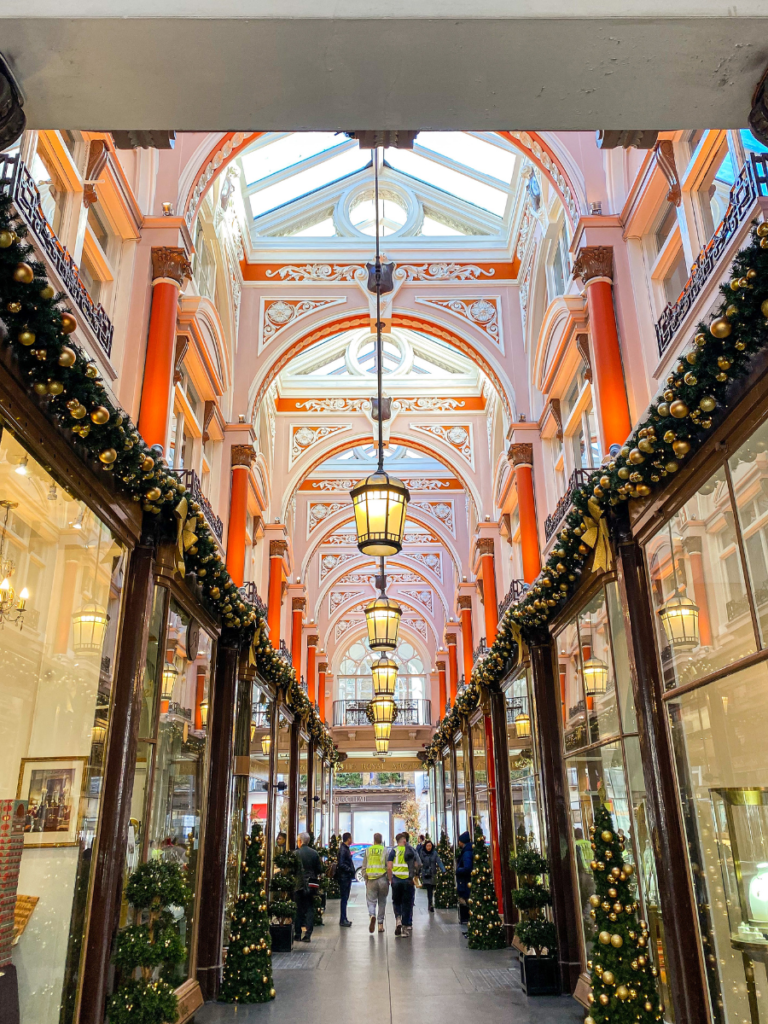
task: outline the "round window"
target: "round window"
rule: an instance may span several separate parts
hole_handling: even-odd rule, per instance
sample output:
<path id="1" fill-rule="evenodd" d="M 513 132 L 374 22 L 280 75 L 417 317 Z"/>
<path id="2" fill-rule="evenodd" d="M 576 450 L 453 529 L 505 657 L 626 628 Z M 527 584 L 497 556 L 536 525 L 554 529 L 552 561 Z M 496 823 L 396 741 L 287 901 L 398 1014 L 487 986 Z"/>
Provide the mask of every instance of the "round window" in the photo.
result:
<path id="1" fill-rule="evenodd" d="M 405 203 L 397 193 L 387 191 L 380 194 L 379 217 L 380 235 L 384 237 L 392 234 L 399 230 L 405 223 L 407 218 L 407 211 Z M 371 236 L 375 235 L 376 221 L 374 196 L 372 192 L 364 192 L 353 203 L 349 211 L 350 221 L 356 229 L 365 234 Z"/>

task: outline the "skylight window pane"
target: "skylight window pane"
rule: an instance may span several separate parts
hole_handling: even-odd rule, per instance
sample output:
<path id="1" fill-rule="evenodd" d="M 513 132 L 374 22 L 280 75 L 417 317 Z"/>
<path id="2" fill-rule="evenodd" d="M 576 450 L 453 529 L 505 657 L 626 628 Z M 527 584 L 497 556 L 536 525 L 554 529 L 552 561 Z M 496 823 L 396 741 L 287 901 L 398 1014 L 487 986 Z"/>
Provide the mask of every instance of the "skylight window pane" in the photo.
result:
<path id="1" fill-rule="evenodd" d="M 351 149 L 254 193 L 249 196 L 254 217 L 258 217 L 271 210 L 275 209 L 349 175 L 370 164 L 370 153 L 359 149 Z"/>
<path id="2" fill-rule="evenodd" d="M 336 227 L 333 218 L 328 218 L 314 225 L 292 233 L 288 237 L 334 237 L 336 234 Z"/>
<path id="3" fill-rule="evenodd" d="M 387 162 L 400 171 L 486 210 L 500 217 L 504 214 L 507 197 L 506 193 L 473 179 L 466 175 L 433 162 L 426 158 L 406 150 L 390 149 L 387 153 Z"/>
<path id="4" fill-rule="evenodd" d="M 443 237 L 454 236 L 459 236 L 463 233 L 452 227 L 442 223 L 425 214 L 422 226 L 421 234 L 427 236 L 439 236 Z"/>
<path id="5" fill-rule="evenodd" d="M 348 141 L 345 136 L 327 132 L 309 132 L 305 133 L 295 133 L 249 151 L 242 155 L 241 160 L 247 184 L 252 184 L 301 161 L 341 145 Z"/>
<path id="6" fill-rule="evenodd" d="M 515 164 L 515 155 L 496 145 L 477 138 L 464 132 L 421 132 L 417 138 L 418 145 L 506 183 L 510 182 Z"/>

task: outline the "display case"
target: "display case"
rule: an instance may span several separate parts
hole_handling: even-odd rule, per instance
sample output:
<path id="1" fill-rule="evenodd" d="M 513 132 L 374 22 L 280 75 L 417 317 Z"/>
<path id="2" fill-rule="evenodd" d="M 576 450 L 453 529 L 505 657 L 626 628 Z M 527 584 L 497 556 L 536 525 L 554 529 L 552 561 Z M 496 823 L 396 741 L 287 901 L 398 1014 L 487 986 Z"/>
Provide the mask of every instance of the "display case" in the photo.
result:
<path id="1" fill-rule="evenodd" d="M 718 848 L 732 944 L 734 948 L 749 953 L 752 957 L 768 963 L 768 822 L 768 787 L 730 787 L 710 790 L 719 839 Z"/>

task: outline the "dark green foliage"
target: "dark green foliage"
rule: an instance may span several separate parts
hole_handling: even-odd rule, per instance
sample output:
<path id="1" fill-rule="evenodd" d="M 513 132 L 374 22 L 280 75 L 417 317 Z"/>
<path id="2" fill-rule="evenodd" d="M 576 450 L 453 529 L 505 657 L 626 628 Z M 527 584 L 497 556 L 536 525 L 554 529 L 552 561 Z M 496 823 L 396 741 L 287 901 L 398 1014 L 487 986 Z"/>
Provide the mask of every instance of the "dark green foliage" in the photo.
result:
<path id="1" fill-rule="evenodd" d="M 291 923 L 295 917 L 297 910 L 296 904 L 292 897 L 296 890 L 296 879 L 298 872 L 298 863 L 296 855 L 292 852 L 287 850 L 274 856 L 274 865 L 276 870 L 270 882 L 269 916 L 277 923 Z"/>
<path id="2" fill-rule="evenodd" d="M 260 824 L 254 824 L 251 833 L 245 840 L 245 854 L 242 864 L 239 894 L 233 910 L 229 945 L 226 958 L 220 997 L 223 1001 L 238 1003 L 264 1003 L 274 998 L 271 956 L 271 941 L 267 900 L 263 830 Z"/>
<path id="3" fill-rule="evenodd" d="M 441 860 L 445 868 L 445 872 L 438 872 L 435 883 L 434 898 L 434 905 L 440 909 L 447 909 L 456 907 L 458 902 L 455 875 L 455 862 L 453 848 L 445 832 L 443 830 L 437 849 Z"/>
<path id="4" fill-rule="evenodd" d="M 533 949 L 538 956 L 542 955 L 545 949 L 549 955 L 553 954 L 557 946 L 557 937 L 555 925 L 551 922 L 543 918 L 536 918 L 519 922 L 515 927 L 515 933 L 519 940 L 529 951 Z"/>
<path id="5" fill-rule="evenodd" d="M 473 848 L 474 856 L 470 886 L 469 909 L 468 944 L 470 949 L 488 950 L 504 948 L 505 944 L 503 925 L 497 909 L 497 898 L 494 886 L 489 851 L 479 824 L 475 829 Z"/>
<path id="6" fill-rule="evenodd" d="M 130 877 L 126 887 L 126 897 L 134 910 L 135 923 L 117 935 L 114 962 L 125 978 L 109 1001 L 108 1016 L 110 1024 L 172 1024 L 177 1018 L 177 999 L 172 985 L 162 979 L 185 958 L 186 950 L 168 907 L 185 905 L 190 895 L 184 871 L 176 864 L 153 861 L 141 865 Z"/>
<path id="7" fill-rule="evenodd" d="M 551 896 L 542 879 L 548 872 L 548 862 L 537 850 L 532 841 L 528 842 L 524 835 L 518 838 L 517 854 L 510 857 L 510 866 L 517 876 L 518 888 L 511 893 L 512 901 L 520 913 L 520 920 L 515 927 L 515 934 L 519 940 L 528 950 L 532 950 L 538 955 L 542 955 L 545 949 L 549 955 L 556 953 L 557 940 L 555 925 L 544 917 L 543 908 L 551 905 Z"/>
<path id="8" fill-rule="evenodd" d="M 595 893 L 590 899 L 597 935 L 590 962 L 593 1000 L 585 1024 L 632 1024 L 662 1020 L 663 1014 L 654 980 L 659 971 L 653 966 L 649 948 L 647 924 L 637 920 L 633 878 L 635 869 L 624 861 L 625 838 L 622 831 L 615 832 L 612 816 L 602 804 L 596 811 L 590 833 L 594 849 L 593 873 L 595 882 Z"/>
<path id="9" fill-rule="evenodd" d="M 338 865 L 338 858 L 340 842 L 339 837 L 332 833 L 329 841 L 328 856 L 328 870 L 332 865 Z M 340 899 L 341 895 L 339 884 L 337 878 L 328 878 L 328 887 L 326 891 L 326 899 Z"/>
<path id="10" fill-rule="evenodd" d="M 330 881 L 324 872 L 327 870 L 328 858 L 329 853 L 327 848 L 316 844 L 315 840 L 314 833 L 310 833 L 310 844 L 317 852 L 321 860 L 323 867 L 323 875 L 319 878 L 320 890 L 314 897 L 314 904 L 315 918 L 314 923 L 315 927 L 324 926 L 324 904 Z"/>

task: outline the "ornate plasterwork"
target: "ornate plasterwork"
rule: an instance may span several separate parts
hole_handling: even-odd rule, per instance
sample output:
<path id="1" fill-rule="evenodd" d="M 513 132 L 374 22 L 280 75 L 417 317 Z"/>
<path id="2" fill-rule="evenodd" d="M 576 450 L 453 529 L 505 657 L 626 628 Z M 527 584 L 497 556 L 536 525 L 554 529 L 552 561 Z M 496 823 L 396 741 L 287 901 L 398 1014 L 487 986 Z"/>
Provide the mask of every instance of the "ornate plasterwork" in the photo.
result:
<path id="1" fill-rule="evenodd" d="M 402 277 L 406 282 L 415 281 L 436 281 L 475 280 L 481 277 L 492 277 L 496 273 L 494 268 L 487 269 L 471 264 L 449 263 L 427 263 L 420 265 L 413 265 L 405 264 L 396 266 L 395 277 Z"/>
<path id="2" fill-rule="evenodd" d="M 362 569 L 352 570 L 335 582 L 338 584 L 347 584 L 354 585 L 373 584 L 378 573 L 376 568 Z M 425 579 L 419 573 L 397 568 L 388 567 L 386 572 L 388 584 L 396 584 L 403 583 L 424 585 Z"/>
<path id="3" fill-rule="evenodd" d="M 266 278 L 278 278 L 282 281 L 305 281 L 333 283 L 346 283 L 353 282 L 358 276 L 367 277 L 367 272 L 364 265 L 356 264 L 343 265 L 343 264 L 315 263 L 300 265 L 286 265 L 273 270 L 266 270 Z"/>
<path id="4" fill-rule="evenodd" d="M 348 553 L 334 554 L 326 553 L 321 556 L 319 560 L 319 581 L 320 583 L 333 571 L 340 565 L 354 558 L 358 557 L 358 553 Z"/>
<path id="5" fill-rule="evenodd" d="M 471 425 L 451 425 L 429 424 L 419 425 L 411 423 L 410 428 L 416 431 L 438 437 L 461 455 L 470 466 L 474 468 Z"/>
<path id="6" fill-rule="evenodd" d="M 524 332 L 526 326 L 530 287 L 533 265 L 535 260 L 531 259 L 527 268 L 523 282 L 519 290 L 522 326 Z"/>
<path id="7" fill-rule="evenodd" d="M 518 258 L 522 260 L 526 250 L 527 245 L 531 237 L 536 222 L 536 218 L 534 213 L 530 206 L 530 202 L 526 201 L 521 219 L 519 232 L 516 252 Z"/>
<path id="8" fill-rule="evenodd" d="M 412 412 L 425 411 L 454 411 L 465 406 L 465 401 L 450 398 L 428 398 L 424 397 L 411 399 L 400 398 L 393 400 L 393 409 L 396 411 L 408 411 Z"/>
<path id="9" fill-rule="evenodd" d="M 296 403 L 296 409 L 306 409 L 307 411 L 324 413 L 329 412 L 368 412 L 372 409 L 370 399 L 356 398 L 329 398 L 327 399 L 308 399 Z"/>
<path id="10" fill-rule="evenodd" d="M 185 217 L 188 226 L 191 230 L 197 211 L 197 207 L 208 184 L 215 175 L 222 163 L 230 157 L 232 153 L 240 148 L 244 142 L 253 136 L 256 132 L 235 132 L 231 137 L 226 139 L 222 146 L 216 150 L 197 180 L 191 195 Z"/>
<path id="11" fill-rule="evenodd" d="M 365 592 L 361 590 L 350 590 L 344 591 L 336 590 L 332 590 L 329 595 L 329 613 L 332 615 L 342 605 L 348 602 L 365 596 Z"/>
<path id="12" fill-rule="evenodd" d="M 412 491 L 432 491 L 450 487 L 450 481 L 434 478 L 401 478 L 408 488 Z"/>
<path id="13" fill-rule="evenodd" d="M 345 530 L 342 526 L 327 537 L 323 539 L 322 543 L 337 546 L 356 546 L 356 531 L 353 523 Z"/>
<path id="14" fill-rule="evenodd" d="M 605 278 L 613 280 L 613 250 L 611 246 L 599 246 L 584 246 L 579 250 L 573 263 L 573 275 L 580 277 L 585 285 L 595 278 Z"/>
<path id="15" fill-rule="evenodd" d="M 401 589 L 399 593 L 403 598 L 417 603 L 421 605 L 431 613 L 434 611 L 433 592 L 431 589 Z"/>
<path id="16" fill-rule="evenodd" d="M 171 247 L 161 246 L 151 248 L 152 274 L 153 280 L 172 280 L 183 288 L 186 280 L 192 277 L 192 269 L 186 251 L 183 247 Z"/>
<path id="17" fill-rule="evenodd" d="M 261 295 L 260 306 L 258 351 L 260 351 L 288 326 L 294 324 L 320 309 L 345 303 L 347 297 L 319 298 L 306 297 L 296 298 L 272 298 Z"/>
<path id="18" fill-rule="evenodd" d="M 446 311 L 453 316 L 471 324 L 504 352 L 503 337 L 499 313 L 501 300 L 499 296 L 475 296 L 456 298 L 439 298 L 417 297 L 415 302 Z"/>
<path id="19" fill-rule="evenodd" d="M 311 483 L 312 488 L 323 491 L 349 491 L 359 481 L 351 478 L 338 478 L 334 479 L 314 480 Z"/>
<path id="20" fill-rule="evenodd" d="M 440 552 L 419 553 L 421 552 L 408 552 L 408 557 L 417 561 L 436 574 L 441 581 L 443 580 L 442 559 Z"/>
<path id="21" fill-rule="evenodd" d="M 351 502 L 323 502 L 321 503 L 310 503 L 308 513 L 308 532 L 308 537 L 314 529 L 328 517 L 343 509 L 351 508 Z"/>
<path id="22" fill-rule="evenodd" d="M 351 628 L 359 624 L 360 620 L 359 618 L 345 618 L 340 620 L 336 624 L 334 634 L 334 639 L 337 641 Z"/>
<path id="23" fill-rule="evenodd" d="M 447 499 L 443 501 L 422 501 L 410 502 L 413 507 L 432 516 L 448 528 L 451 534 L 455 536 L 454 504 L 452 499 Z"/>
<path id="24" fill-rule="evenodd" d="M 351 425 L 333 425 L 311 426 L 303 425 L 292 425 L 290 429 L 291 433 L 291 444 L 289 465 L 293 465 L 303 454 L 317 442 L 339 433 L 351 430 Z"/>
<path id="25" fill-rule="evenodd" d="M 410 527 L 406 525 L 404 540 L 404 545 L 417 544 L 437 544 L 441 543 L 440 539 L 429 531 L 418 527 Z"/>
<path id="26" fill-rule="evenodd" d="M 544 146 L 526 131 L 519 131 L 515 130 L 508 133 L 526 149 L 530 151 L 545 169 L 555 184 L 570 215 L 571 221 L 575 224 L 579 216 L 578 205 L 567 180 L 564 176 L 561 169 Z"/>
<path id="27" fill-rule="evenodd" d="M 427 638 L 427 624 L 425 619 L 420 616 L 406 613 L 402 618 L 402 622 L 419 633 L 426 641 Z"/>

